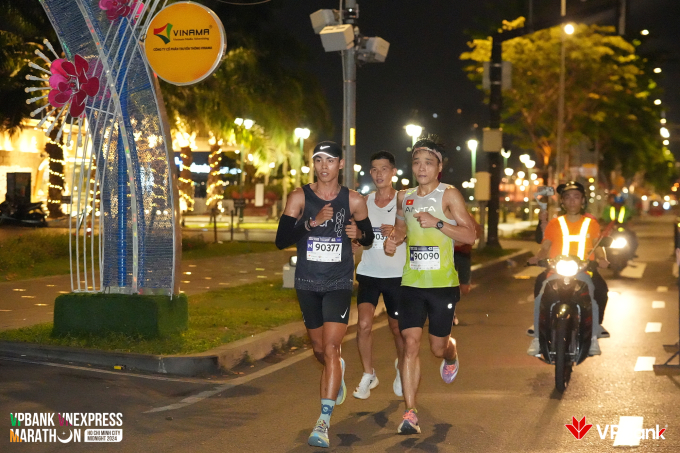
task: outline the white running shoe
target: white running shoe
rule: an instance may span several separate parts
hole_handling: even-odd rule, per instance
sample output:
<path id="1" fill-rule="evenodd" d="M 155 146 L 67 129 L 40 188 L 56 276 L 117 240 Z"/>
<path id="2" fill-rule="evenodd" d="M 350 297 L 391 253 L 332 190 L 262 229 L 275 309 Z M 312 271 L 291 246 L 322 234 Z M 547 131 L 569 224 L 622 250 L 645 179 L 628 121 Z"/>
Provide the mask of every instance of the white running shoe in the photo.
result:
<path id="1" fill-rule="evenodd" d="M 399 358 L 395 359 L 395 365 L 396 375 L 395 379 L 393 383 L 393 390 L 396 396 L 401 397 L 403 396 L 402 384 L 401 379 L 400 372 L 398 366 L 398 359 Z"/>
<path id="2" fill-rule="evenodd" d="M 379 382 L 374 369 L 372 374 L 364 373 L 360 382 L 353 393 L 353 397 L 360 399 L 368 399 L 370 396 L 370 390 L 378 386 Z"/>

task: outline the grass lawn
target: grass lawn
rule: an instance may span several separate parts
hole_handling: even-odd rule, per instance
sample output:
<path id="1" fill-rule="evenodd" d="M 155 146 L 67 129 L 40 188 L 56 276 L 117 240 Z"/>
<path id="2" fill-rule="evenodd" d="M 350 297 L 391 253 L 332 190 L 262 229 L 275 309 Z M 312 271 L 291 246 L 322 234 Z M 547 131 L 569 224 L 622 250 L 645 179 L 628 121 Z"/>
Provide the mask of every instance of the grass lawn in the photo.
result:
<path id="1" fill-rule="evenodd" d="M 40 232 L 30 233 L 19 235 L 0 241 L 0 280 L 11 281 L 56 275 L 70 274 L 69 253 L 69 239 L 68 234 L 59 234 Z M 188 260 L 273 251 L 278 250 L 273 243 L 238 242 L 217 244 L 209 243 L 198 237 L 184 237 L 183 242 L 183 259 Z M 98 261 L 98 254 L 95 250 L 95 261 Z M 88 248 L 90 243 L 88 239 Z"/>
<path id="2" fill-rule="evenodd" d="M 56 337 L 51 337 L 52 324 L 48 323 L 17 329 L 0 332 L 0 341 L 17 341 L 62 346 L 100 349 L 113 351 L 149 354 L 186 354 L 206 351 L 221 345 L 288 323 L 301 320 L 301 315 L 295 291 L 291 289 L 282 289 L 280 282 L 265 281 L 256 283 L 207 292 L 189 297 L 189 326 L 186 332 L 161 339 L 147 340 L 134 336 L 113 333 L 102 337 L 96 337 L 91 335 Z"/>
<path id="3" fill-rule="evenodd" d="M 242 229 L 269 230 L 277 230 L 278 226 L 278 222 L 271 222 L 263 223 L 265 222 L 240 223 L 236 222 L 234 226 L 235 230 Z M 197 223 L 188 223 L 182 228 L 194 230 L 199 229 L 206 229 L 210 230 L 214 227 L 212 223 L 205 223 L 201 224 Z M 218 230 L 222 230 L 231 228 L 229 222 L 218 222 L 217 225 Z"/>

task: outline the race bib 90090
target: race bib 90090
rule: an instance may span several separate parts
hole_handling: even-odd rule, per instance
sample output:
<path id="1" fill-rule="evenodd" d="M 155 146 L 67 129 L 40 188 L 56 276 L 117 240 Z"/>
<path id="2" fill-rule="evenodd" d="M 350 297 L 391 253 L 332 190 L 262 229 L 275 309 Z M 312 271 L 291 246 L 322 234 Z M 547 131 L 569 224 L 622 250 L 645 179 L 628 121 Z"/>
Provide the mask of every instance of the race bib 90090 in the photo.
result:
<path id="1" fill-rule="evenodd" d="M 409 246 L 410 260 L 410 268 L 413 270 L 440 270 L 440 251 L 439 246 Z"/>
<path id="2" fill-rule="evenodd" d="M 328 237 L 309 237 L 307 241 L 307 261 L 328 262 L 341 262 L 342 246 L 342 238 Z"/>

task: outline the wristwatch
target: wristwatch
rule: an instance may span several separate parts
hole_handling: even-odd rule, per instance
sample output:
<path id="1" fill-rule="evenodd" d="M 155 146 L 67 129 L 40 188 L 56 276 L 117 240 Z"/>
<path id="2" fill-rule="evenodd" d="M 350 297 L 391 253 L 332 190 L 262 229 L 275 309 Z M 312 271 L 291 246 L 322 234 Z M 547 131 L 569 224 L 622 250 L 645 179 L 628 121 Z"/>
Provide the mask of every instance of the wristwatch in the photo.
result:
<path id="1" fill-rule="evenodd" d="M 309 222 L 310 227 L 313 228 L 317 227 L 318 226 L 318 222 L 314 219 L 310 219 Z"/>
<path id="2" fill-rule="evenodd" d="M 439 231 L 440 230 L 442 229 L 444 225 L 443 220 L 442 222 L 441 220 L 437 222 L 436 227 Z"/>

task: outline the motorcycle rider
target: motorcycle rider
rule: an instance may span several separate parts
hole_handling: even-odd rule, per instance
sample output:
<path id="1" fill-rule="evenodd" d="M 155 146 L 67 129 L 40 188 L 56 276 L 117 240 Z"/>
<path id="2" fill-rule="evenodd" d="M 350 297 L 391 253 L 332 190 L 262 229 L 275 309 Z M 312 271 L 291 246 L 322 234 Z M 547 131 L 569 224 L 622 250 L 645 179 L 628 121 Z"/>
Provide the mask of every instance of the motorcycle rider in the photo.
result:
<path id="1" fill-rule="evenodd" d="M 633 217 L 632 209 L 626 206 L 626 198 L 625 194 L 612 191 L 609 197 L 609 203 L 604 209 L 602 213 L 602 219 L 604 223 L 617 222 L 618 226 L 624 226 L 632 258 L 636 256 L 636 251 L 638 246 L 638 242 L 636 233 L 625 225 Z"/>
<path id="2" fill-rule="evenodd" d="M 552 259 L 560 255 L 576 255 L 581 259 L 593 259 L 593 254 L 586 256 L 586 252 L 591 250 L 600 235 L 600 228 L 597 222 L 583 214 L 585 208 L 586 194 L 584 186 L 574 180 L 558 186 L 557 190 L 564 210 L 566 214 L 550 220 L 546 226 L 541 248 L 537 254 L 528 260 L 529 264 L 537 265 L 540 260 L 548 258 Z M 601 325 L 608 297 L 608 289 L 606 283 L 597 270 L 593 270 L 591 279 L 594 287 L 592 295 L 596 302 L 593 306 L 593 333 L 589 355 L 601 355 L 597 337 L 610 337 Z M 540 307 L 540 301 L 539 294 L 548 275 L 548 269 L 537 277 L 534 290 L 535 301 L 534 314 L 534 338 L 527 352 L 528 355 L 534 356 L 540 354 L 540 348 L 538 334 L 538 314 Z M 605 269 L 609 265 L 603 247 L 598 247 L 593 251 L 599 266 Z M 599 319 L 599 323 L 594 322 Z"/>

